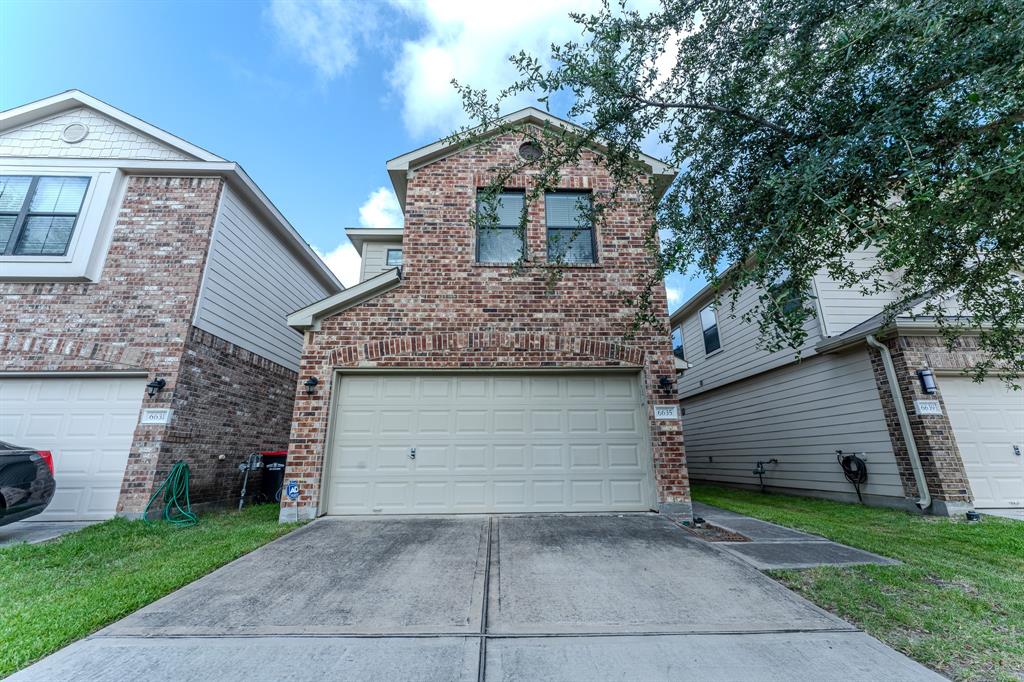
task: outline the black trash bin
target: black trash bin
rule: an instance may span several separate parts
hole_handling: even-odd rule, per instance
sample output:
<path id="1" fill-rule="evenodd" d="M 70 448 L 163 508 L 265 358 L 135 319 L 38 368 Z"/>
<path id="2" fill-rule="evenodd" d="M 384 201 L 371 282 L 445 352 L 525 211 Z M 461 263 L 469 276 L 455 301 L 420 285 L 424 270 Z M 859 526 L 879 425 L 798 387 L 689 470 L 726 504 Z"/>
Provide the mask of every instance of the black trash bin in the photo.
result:
<path id="1" fill-rule="evenodd" d="M 280 502 L 284 479 L 287 456 L 287 451 L 271 451 L 269 452 L 261 452 L 263 467 L 260 492 L 263 498 L 268 501 Z"/>

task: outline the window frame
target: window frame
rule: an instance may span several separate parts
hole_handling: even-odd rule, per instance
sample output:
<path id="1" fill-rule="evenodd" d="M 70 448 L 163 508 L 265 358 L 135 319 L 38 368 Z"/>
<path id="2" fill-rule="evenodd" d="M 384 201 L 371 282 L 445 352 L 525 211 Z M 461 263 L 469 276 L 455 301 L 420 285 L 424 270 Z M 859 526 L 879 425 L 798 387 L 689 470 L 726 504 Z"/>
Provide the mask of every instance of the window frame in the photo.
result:
<path id="1" fill-rule="evenodd" d="M 702 331 L 703 343 L 706 357 L 722 351 L 721 329 L 717 313 L 717 307 L 713 302 L 699 309 L 698 314 L 698 321 Z M 705 327 L 703 316 L 704 310 L 709 310 L 714 318 L 714 324 L 709 327 Z M 711 350 L 708 349 L 708 333 L 712 330 L 714 330 L 717 347 Z"/>
<path id="2" fill-rule="evenodd" d="M 685 338 L 683 334 L 682 324 L 678 324 L 673 326 L 670 333 L 670 337 L 672 345 L 673 356 L 679 359 L 685 361 Z M 678 333 L 679 342 L 678 347 L 675 342 L 675 337 Z"/>
<path id="3" fill-rule="evenodd" d="M 9 211 L 0 212 L 4 216 L 16 216 L 14 225 L 4 249 L 0 252 L 0 256 L 10 258 L 66 257 L 73 241 L 82 215 L 86 207 L 86 200 L 93 180 L 91 176 L 75 175 L 23 175 L 4 172 L 3 177 L 29 177 L 31 180 L 20 209 L 17 213 Z M 61 253 L 31 254 L 21 254 L 14 252 L 23 234 L 28 218 L 36 216 L 55 217 L 70 217 L 74 218 L 68 238 Z M 30 208 L 40 180 L 45 178 L 84 178 L 86 182 L 77 211 L 73 212 L 51 211 L 42 211 L 32 212 Z"/>
<path id="4" fill-rule="evenodd" d="M 563 254 L 563 260 L 552 259 L 551 252 L 551 230 L 558 232 L 572 232 L 581 231 L 578 226 L 569 227 L 559 226 L 551 226 L 548 219 L 549 213 L 547 203 L 548 197 L 552 195 L 565 195 L 586 196 L 592 211 L 593 205 L 593 192 L 589 190 L 567 189 L 556 189 L 545 193 L 545 256 L 547 264 L 556 263 L 569 266 L 578 265 L 590 265 L 599 263 L 596 235 L 596 227 L 592 219 L 587 230 L 590 236 L 591 260 L 587 261 L 566 261 Z M 570 245 L 574 239 L 570 239 Z"/>
<path id="5" fill-rule="evenodd" d="M 485 265 L 512 265 L 515 261 L 480 260 L 481 230 L 514 230 L 518 232 L 520 228 L 519 223 L 513 226 L 495 225 L 481 226 L 480 221 L 480 213 L 481 201 L 480 192 L 485 191 L 478 187 L 476 197 L 475 246 L 475 263 Z M 504 195 L 514 195 L 522 197 L 523 203 L 522 214 L 527 214 L 526 195 L 525 189 L 511 188 L 503 188 L 498 194 L 498 200 L 501 201 Z M 520 234 L 520 257 L 525 258 L 527 251 L 527 234 Z"/>
<path id="6" fill-rule="evenodd" d="M 403 248 L 386 248 L 385 265 L 389 267 L 402 267 L 404 263 L 403 252 Z M 397 263 L 392 263 L 391 260 L 392 253 L 397 253 L 399 262 Z"/>

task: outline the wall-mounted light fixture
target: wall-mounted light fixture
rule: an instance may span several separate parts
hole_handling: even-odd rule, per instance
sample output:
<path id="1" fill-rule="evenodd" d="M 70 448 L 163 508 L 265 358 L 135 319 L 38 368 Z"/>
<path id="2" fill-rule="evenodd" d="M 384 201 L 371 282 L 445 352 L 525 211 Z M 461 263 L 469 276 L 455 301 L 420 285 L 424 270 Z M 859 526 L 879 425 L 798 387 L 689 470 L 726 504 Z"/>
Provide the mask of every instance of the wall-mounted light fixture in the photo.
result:
<path id="1" fill-rule="evenodd" d="M 305 380 L 304 385 L 306 387 L 306 391 L 307 395 L 313 395 L 315 391 L 315 387 L 320 383 L 316 377 L 310 377 Z"/>
<path id="2" fill-rule="evenodd" d="M 663 389 L 668 390 L 672 385 L 672 381 L 669 377 L 665 376 L 659 376 L 659 386 Z"/>
<path id="3" fill-rule="evenodd" d="M 150 398 L 154 397 L 159 392 L 163 390 L 166 385 L 166 381 L 161 378 L 157 378 L 147 384 L 147 393 Z"/>
<path id="4" fill-rule="evenodd" d="M 937 390 L 934 374 L 930 368 L 916 370 L 921 384 L 922 391 L 927 394 L 934 394 Z"/>

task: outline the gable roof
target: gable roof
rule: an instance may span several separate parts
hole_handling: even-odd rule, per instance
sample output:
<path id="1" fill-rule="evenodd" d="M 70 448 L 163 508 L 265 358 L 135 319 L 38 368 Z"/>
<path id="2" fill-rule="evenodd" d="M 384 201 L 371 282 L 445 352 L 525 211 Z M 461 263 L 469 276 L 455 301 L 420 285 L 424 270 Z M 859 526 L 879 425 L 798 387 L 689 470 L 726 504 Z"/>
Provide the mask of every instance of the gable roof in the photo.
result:
<path id="1" fill-rule="evenodd" d="M 0 135 L 82 108 L 90 109 L 181 154 L 180 158 L 167 159 L 137 158 L 109 158 L 109 163 L 128 173 L 144 173 L 158 175 L 180 175 L 184 173 L 206 176 L 220 176 L 248 202 L 267 223 L 268 227 L 288 246 L 329 291 L 343 291 L 344 287 L 337 277 L 239 164 L 227 160 L 110 105 L 79 90 L 70 90 L 50 97 L 0 112 Z M 34 162 L 35 158 L 17 158 L 6 156 L 0 158 L 0 163 L 16 165 Z M 72 161 L 77 165 L 108 163 L 107 159 L 58 159 L 53 162 Z"/>
<path id="2" fill-rule="evenodd" d="M 401 268 L 391 268 L 371 278 L 331 296 L 314 303 L 290 314 L 286 324 L 299 331 L 318 330 L 321 320 L 382 294 L 400 285 L 402 281 Z"/>
<path id="3" fill-rule="evenodd" d="M 131 115 L 79 90 L 69 90 L 53 96 L 0 112 L 0 134 L 14 130 L 39 121 L 83 106 L 94 110 L 123 125 L 158 141 L 178 151 L 189 158 L 202 161 L 215 162 L 222 162 L 227 160 Z"/>
<path id="4" fill-rule="evenodd" d="M 459 151 L 462 143 L 445 138 L 433 143 L 396 157 L 387 162 L 387 169 L 403 211 L 405 210 L 408 173 Z M 528 107 L 497 119 L 486 131 L 478 127 L 468 132 L 475 134 L 480 134 L 507 124 L 528 124 L 545 125 L 571 131 L 585 131 L 582 127 L 533 107 Z M 664 192 L 678 172 L 652 156 L 640 154 L 638 159 L 650 168 L 660 192 Z"/>
<path id="5" fill-rule="evenodd" d="M 398 243 L 402 242 L 404 232 L 403 228 L 370 228 L 350 227 L 345 229 L 346 235 L 357 251 L 361 253 L 363 245 L 365 241 L 374 241 Z"/>

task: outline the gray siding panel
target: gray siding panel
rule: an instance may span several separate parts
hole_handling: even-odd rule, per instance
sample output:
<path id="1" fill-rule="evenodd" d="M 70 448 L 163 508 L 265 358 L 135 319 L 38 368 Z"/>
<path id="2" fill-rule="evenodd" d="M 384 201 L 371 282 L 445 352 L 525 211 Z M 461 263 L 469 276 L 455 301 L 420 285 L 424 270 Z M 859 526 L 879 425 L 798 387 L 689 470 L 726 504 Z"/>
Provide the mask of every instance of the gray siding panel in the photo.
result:
<path id="1" fill-rule="evenodd" d="M 401 244 L 395 241 L 383 242 L 368 240 L 364 241 L 361 257 L 362 259 L 362 266 L 361 281 L 369 279 L 393 267 L 386 264 L 386 257 L 388 249 L 401 249 Z"/>
<path id="2" fill-rule="evenodd" d="M 688 467 L 691 479 L 715 482 L 758 485 L 758 477 L 752 473 L 758 460 L 779 459 L 778 465 L 766 465 L 765 485 L 823 496 L 849 496 L 855 489 L 844 477 L 836 460 L 835 449 L 866 454 L 870 478 L 863 490 L 865 494 L 901 500 L 905 497 L 869 358 L 863 349 L 840 355 L 815 356 L 712 391 L 705 392 L 683 400 L 683 424 Z"/>
<path id="3" fill-rule="evenodd" d="M 242 202 L 229 188 L 225 187 L 194 321 L 195 326 L 282 365 L 297 370 L 302 346 L 302 335 L 286 325 L 286 315 L 327 296 L 328 292 L 284 244 Z"/>
<path id="4" fill-rule="evenodd" d="M 740 294 L 734 311 L 725 295 L 718 313 L 718 320 L 721 349 L 709 355 L 705 355 L 702 330 L 698 310 L 684 320 L 682 325 L 685 359 L 693 365 L 683 373 L 678 382 L 678 389 L 681 397 L 686 397 L 695 393 L 712 389 L 794 361 L 796 351 L 789 348 L 770 353 L 758 347 L 760 332 L 756 321 L 744 322 L 741 316 L 758 302 L 759 290 L 753 287 L 749 287 Z M 814 353 L 813 347 L 820 339 L 819 322 L 812 318 L 805 324 L 809 336 L 800 350 L 805 358 Z"/>
<path id="5" fill-rule="evenodd" d="M 829 337 L 839 335 L 879 313 L 889 304 L 898 299 L 894 291 L 885 291 L 866 295 L 857 287 L 851 288 L 843 286 L 823 273 L 816 274 L 815 283 L 823 315 L 826 333 Z M 875 265 L 877 258 L 877 248 L 871 247 L 851 253 L 849 259 L 857 272 L 862 273 Z"/>

